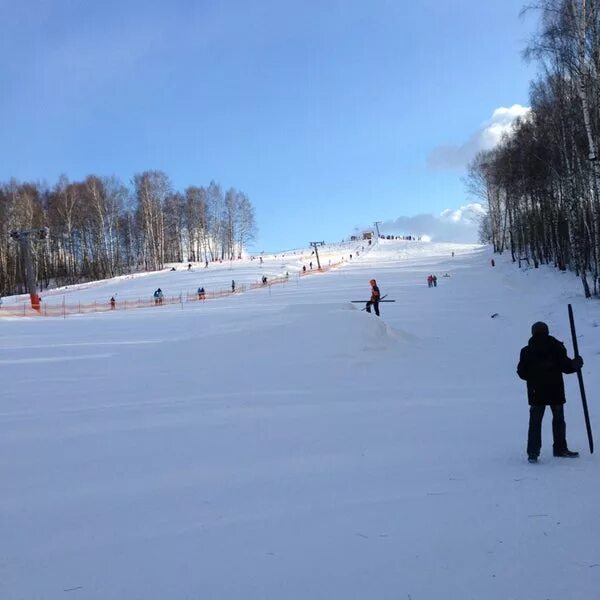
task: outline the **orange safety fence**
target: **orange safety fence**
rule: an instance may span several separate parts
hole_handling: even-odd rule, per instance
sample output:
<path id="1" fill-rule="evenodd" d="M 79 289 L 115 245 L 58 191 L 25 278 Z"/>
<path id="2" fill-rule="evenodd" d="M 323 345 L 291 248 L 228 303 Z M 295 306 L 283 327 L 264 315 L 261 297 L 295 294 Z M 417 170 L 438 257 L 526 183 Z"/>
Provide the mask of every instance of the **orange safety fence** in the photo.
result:
<path id="1" fill-rule="evenodd" d="M 300 277 L 311 275 L 319 273 L 323 273 L 331 270 L 343 264 L 344 262 L 340 261 L 335 263 L 330 264 L 324 267 L 320 267 L 315 269 L 308 269 L 305 271 L 300 271 L 299 274 Z"/>
<path id="2" fill-rule="evenodd" d="M 141 308 L 149 308 L 170 305 L 179 305 L 183 308 L 185 302 L 204 301 L 231 296 L 249 290 L 268 288 L 274 285 L 289 283 L 289 276 L 280 276 L 272 278 L 264 283 L 262 281 L 248 284 L 236 286 L 235 290 L 206 291 L 202 293 L 183 293 L 176 296 L 165 296 L 161 299 L 152 298 L 148 299 L 115 299 L 115 302 L 107 301 L 88 303 L 79 302 L 73 303 L 52 304 L 41 301 L 39 311 L 32 308 L 30 303 L 25 303 L 18 305 L 0 307 L 0 317 L 33 317 L 37 316 L 60 317 L 66 318 L 67 315 L 87 314 L 91 313 L 130 310 Z"/>

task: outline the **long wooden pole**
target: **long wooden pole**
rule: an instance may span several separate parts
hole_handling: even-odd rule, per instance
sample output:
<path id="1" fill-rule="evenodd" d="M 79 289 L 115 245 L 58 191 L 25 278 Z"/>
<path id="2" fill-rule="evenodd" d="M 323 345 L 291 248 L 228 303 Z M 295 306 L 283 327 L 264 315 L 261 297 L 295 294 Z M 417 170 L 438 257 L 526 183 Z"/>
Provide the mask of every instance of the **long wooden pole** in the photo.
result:
<path id="1" fill-rule="evenodd" d="M 587 434 L 589 445 L 590 453 L 593 454 L 594 448 L 591 426 L 585 391 L 581 367 L 577 371 L 577 373 L 579 386 L 582 402 Z M 568 311 L 571 331 L 575 357 L 579 356 L 578 346 L 573 312 L 572 305 L 568 303 Z"/>

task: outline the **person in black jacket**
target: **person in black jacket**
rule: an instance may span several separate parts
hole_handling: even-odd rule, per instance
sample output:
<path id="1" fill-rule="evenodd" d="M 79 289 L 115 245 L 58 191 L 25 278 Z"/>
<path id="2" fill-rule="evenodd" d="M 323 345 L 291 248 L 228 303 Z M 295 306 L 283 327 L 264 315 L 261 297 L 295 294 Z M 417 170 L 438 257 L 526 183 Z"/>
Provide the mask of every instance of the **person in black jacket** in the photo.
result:
<path id="1" fill-rule="evenodd" d="M 532 335 L 527 346 L 521 350 L 517 371 L 518 376 L 527 382 L 527 391 L 530 410 L 527 451 L 529 462 L 537 462 L 541 447 L 541 433 L 542 421 L 546 406 L 550 405 L 553 415 L 553 453 L 555 457 L 576 457 L 580 454 L 568 450 L 566 439 L 566 427 L 563 406 L 566 401 L 564 388 L 563 373 L 568 374 L 574 373 L 582 367 L 583 361 L 581 357 L 570 359 L 563 343 L 549 335 L 548 326 L 542 322 L 535 322 L 531 328 Z"/>

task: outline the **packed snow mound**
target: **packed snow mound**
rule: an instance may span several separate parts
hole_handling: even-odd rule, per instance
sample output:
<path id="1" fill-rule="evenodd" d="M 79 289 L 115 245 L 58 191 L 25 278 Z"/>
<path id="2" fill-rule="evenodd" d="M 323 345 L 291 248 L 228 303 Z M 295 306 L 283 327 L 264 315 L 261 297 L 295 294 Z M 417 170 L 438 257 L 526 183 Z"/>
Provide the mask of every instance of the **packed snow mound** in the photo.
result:
<path id="1" fill-rule="evenodd" d="M 269 321 L 261 326 L 260 331 L 252 330 L 249 344 L 267 349 L 264 353 L 275 360 L 287 356 L 303 363 L 303 357 L 316 352 L 324 361 L 328 361 L 346 357 L 351 358 L 361 353 L 385 351 L 397 343 L 397 337 L 388 325 L 373 314 L 369 315 L 349 303 L 332 303 L 330 304 L 300 304 L 288 306 L 270 317 Z"/>

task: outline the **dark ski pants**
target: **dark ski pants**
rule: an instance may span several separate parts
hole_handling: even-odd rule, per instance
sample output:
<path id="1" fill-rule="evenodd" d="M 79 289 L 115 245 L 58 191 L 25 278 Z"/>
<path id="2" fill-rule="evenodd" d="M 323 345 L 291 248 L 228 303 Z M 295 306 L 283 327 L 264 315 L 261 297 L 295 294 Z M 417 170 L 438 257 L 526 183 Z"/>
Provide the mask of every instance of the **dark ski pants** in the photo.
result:
<path id="1" fill-rule="evenodd" d="M 376 315 L 380 317 L 379 306 L 379 302 L 368 301 L 366 304 L 366 311 L 371 314 L 371 306 L 373 306 Z"/>
<path id="2" fill-rule="evenodd" d="M 539 456 L 541 445 L 541 436 L 542 422 L 546 406 L 544 405 L 530 405 L 530 413 L 527 450 L 528 456 Z M 553 453 L 561 453 L 567 449 L 566 436 L 566 424 L 564 418 L 564 413 L 563 404 L 550 406 L 553 416 L 552 426 L 553 430 Z"/>

